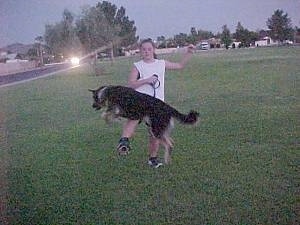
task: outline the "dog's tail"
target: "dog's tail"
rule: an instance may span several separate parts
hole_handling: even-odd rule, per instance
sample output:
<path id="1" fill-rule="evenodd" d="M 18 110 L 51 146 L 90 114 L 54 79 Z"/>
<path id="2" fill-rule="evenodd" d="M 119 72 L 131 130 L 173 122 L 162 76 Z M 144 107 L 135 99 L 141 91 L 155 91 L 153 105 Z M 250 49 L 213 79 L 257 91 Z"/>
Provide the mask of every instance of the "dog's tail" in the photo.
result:
<path id="1" fill-rule="evenodd" d="M 184 124 L 191 124 L 191 125 L 196 123 L 198 121 L 199 113 L 195 111 L 191 110 L 188 114 L 183 114 L 177 111 L 175 112 L 174 117 L 179 120 L 179 122 L 183 123 Z"/>

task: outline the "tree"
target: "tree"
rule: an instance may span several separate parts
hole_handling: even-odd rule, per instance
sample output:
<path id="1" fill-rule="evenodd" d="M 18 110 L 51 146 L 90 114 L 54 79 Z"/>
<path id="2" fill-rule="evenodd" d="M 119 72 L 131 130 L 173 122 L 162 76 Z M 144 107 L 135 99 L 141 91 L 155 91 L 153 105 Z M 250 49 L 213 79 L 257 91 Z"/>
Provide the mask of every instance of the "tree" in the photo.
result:
<path id="1" fill-rule="evenodd" d="M 233 38 L 237 39 L 235 40 L 241 42 L 241 47 L 249 47 L 250 43 L 250 38 L 249 34 L 250 32 L 246 29 L 244 28 L 240 22 L 239 21 L 236 28 L 236 32 L 233 34 Z"/>
<path id="2" fill-rule="evenodd" d="M 190 33 L 189 38 L 188 36 L 187 42 L 192 44 L 196 44 L 196 43 L 198 40 L 198 35 L 197 31 L 195 27 L 192 27 Z"/>
<path id="3" fill-rule="evenodd" d="M 167 42 L 165 36 L 161 36 L 157 37 L 157 44 L 158 46 L 156 47 L 161 48 L 166 48 L 167 46 Z"/>
<path id="4" fill-rule="evenodd" d="M 121 6 L 117 13 L 115 17 L 116 24 L 118 24 L 119 25 L 121 29 L 119 34 L 118 34 L 122 39 L 121 43 L 120 45 L 124 46 L 128 46 L 136 42 L 138 42 L 137 41 L 139 37 L 137 36 L 136 35 L 137 28 L 135 27 L 135 23 L 132 19 L 131 21 L 127 15 L 126 17 L 126 12 L 125 8 Z"/>
<path id="5" fill-rule="evenodd" d="M 250 31 L 249 36 L 250 36 L 251 44 L 254 45 L 255 45 L 255 41 L 259 40 L 259 34 L 258 33 L 254 31 Z"/>
<path id="6" fill-rule="evenodd" d="M 215 36 L 214 35 L 211 31 L 201 30 L 202 29 L 198 30 L 198 32 L 197 37 L 198 35 L 198 40 L 206 40 Z"/>
<path id="7" fill-rule="evenodd" d="M 136 28 L 134 25 L 134 21 L 130 21 L 125 12 L 125 8 L 121 7 L 119 10 L 114 4 L 112 4 L 104 0 L 101 4 L 100 2 L 94 7 L 87 7 L 82 11 L 82 15 L 80 19 L 76 21 L 76 26 L 77 34 L 84 48 L 87 52 L 93 51 L 101 47 L 106 45 L 111 44 L 111 57 L 114 49 L 116 49 L 121 46 L 127 46 L 137 41 L 138 37 L 136 37 Z"/>
<path id="8" fill-rule="evenodd" d="M 266 24 L 270 30 L 270 34 L 271 38 L 282 43 L 285 40 L 292 40 L 293 38 L 293 30 L 291 22 L 291 19 L 289 18 L 287 13 L 284 14 L 283 10 L 281 10 L 277 9 L 272 16 L 268 19 Z"/>
<path id="9" fill-rule="evenodd" d="M 109 19 L 109 14 L 105 15 L 105 13 L 101 7 L 100 3 L 95 7 L 87 8 L 82 11 L 83 15 L 81 19 L 76 22 L 77 34 L 80 40 L 83 45 L 86 52 L 89 52 L 95 50 L 100 47 L 108 44 L 114 42 L 113 38 L 116 37 L 118 32 L 120 32 L 120 28 L 115 24 L 110 24 Z"/>
<path id="10" fill-rule="evenodd" d="M 179 34 L 174 36 L 174 41 L 177 46 L 184 46 L 187 42 L 188 35 L 183 33 L 181 33 Z"/>
<path id="11" fill-rule="evenodd" d="M 258 30 L 257 32 L 258 34 L 258 38 L 262 39 L 263 38 L 270 35 L 269 32 L 269 31 L 261 29 L 262 30 Z"/>
<path id="12" fill-rule="evenodd" d="M 122 7 L 119 9 L 114 5 L 106 1 L 97 3 L 95 7 L 86 6 L 82 11 L 77 20 L 75 21 L 73 14 L 68 10 L 64 10 L 62 21 L 52 25 L 48 23 L 45 27 L 45 41 L 55 56 L 60 57 L 64 57 L 74 55 L 80 55 L 80 52 L 89 53 L 98 49 L 104 46 L 110 46 L 111 51 L 110 54 L 113 58 L 113 51 L 118 52 L 121 46 L 127 46 L 137 41 L 139 37 L 136 37 L 136 28 L 134 25 L 134 21 L 131 21 L 126 14 L 125 8 Z M 98 53 L 96 52 L 90 53 L 95 55 Z"/>
<path id="13" fill-rule="evenodd" d="M 30 48 L 27 52 L 27 56 L 28 56 L 30 60 L 34 60 L 38 57 L 37 52 L 38 51 L 34 48 Z"/>
<path id="14" fill-rule="evenodd" d="M 295 28 L 294 37 L 294 42 L 296 43 L 300 43 L 300 28 L 296 26 Z"/>
<path id="15" fill-rule="evenodd" d="M 44 40 L 42 36 L 37 36 L 35 39 L 35 48 L 37 55 L 36 53 L 39 63 L 37 64 L 42 65 L 44 64 L 43 59 L 43 49 L 42 44 Z"/>
<path id="16" fill-rule="evenodd" d="M 166 47 L 168 48 L 172 48 L 177 47 L 177 46 L 173 38 L 170 38 L 166 39 Z"/>
<path id="17" fill-rule="evenodd" d="M 228 25 L 223 25 L 222 29 L 221 38 L 222 43 L 225 45 L 225 46 L 227 50 L 232 42 L 230 31 L 227 26 Z"/>
<path id="18" fill-rule="evenodd" d="M 72 13 L 69 10 L 65 9 L 63 13 L 63 20 L 61 23 L 62 28 L 61 33 L 61 39 L 62 45 L 64 49 L 64 54 L 67 55 L 77 55 L 80 50 L 80 43 L 78 38 L 76 34 L 74 22 L 74 17 Z"/>
<path id="19" fill-rule="evenodd" d="M 45 41 L 50 50 L 55 56 L 57 60 L 61 60 L 63 56 L 64 57 L 68 57 L 72 55 L 79 55 L 81 51 L 81 45 L 75 31 L 74 21 L 74 17 L 70 11 L 66 9 L 65 9 L 63 13 L 63 17 L 62 21 L 53 25 L 47 24 L 45 27 L 45 33 L 44 35 Z"/>
<path id="20" fill-rule="evenodd" d="M 195 37 L 199 36 L 198 35 L 197 31 L 195 27 L 191 27 L 191 35 Z"/>
<path id="21" fill-rule="evenodd" d="M 236 31 L 233 36 L 236 40 L 241 42 L 241 46 L 244 47 L 248 47 L 254 42 L 258 39 L 258 34 L 255 32 L 250 31 L 242 26 L 240 22 L 238 22 L 236 29 Z"/>

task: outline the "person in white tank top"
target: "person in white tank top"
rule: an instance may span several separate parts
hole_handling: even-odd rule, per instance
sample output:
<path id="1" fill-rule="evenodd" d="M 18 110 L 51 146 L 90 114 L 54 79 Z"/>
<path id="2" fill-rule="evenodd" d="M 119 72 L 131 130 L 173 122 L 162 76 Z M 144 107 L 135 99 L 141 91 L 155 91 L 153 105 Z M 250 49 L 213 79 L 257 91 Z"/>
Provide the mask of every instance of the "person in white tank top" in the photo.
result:
<path id="1" fill-rule="evenodd" d="M 183 69 L 192 56 L 192 54 L 195 48 L 193 45 L 189 45 L 185 54 L 180 62 L 172 62 L 165 60 L 161 60 L 157 59 L 155 52 L 155 46 L 154 42 L 150 39 L 146 39 L 141 42 L 140 47 L 140 51 L 142 59 L 134 64 L 128 79 L 128 86 L 138 91 L 152 96 L 164 101 L 164 81 L 165 73 L 166 69 L 175 69 L 173 70 Z M 119 142 L 118 148 L 119 152 L 122 151 L 130 150 L 129 144 L 129 140 L 133 135 L 136 127 L 139 121 L 131 120 L 127 120 L 124 125 L 123 128 L 122 136 Z M 150 136 L 149 151 L 149 157 L 148 164 L 152 167 L 157 168 L 163 164 L 157 159 L 159 148 L 159 140 L 152 136 Z"/>
<path id="2" fill-rule="evenodd" d="M 142 85 L 139 87 L 134 90 L 136 90 L 142 93 L 144 93 L 160 99 L 160 100 L 164 101 L 164 78 L 166 66 L 165 65 L 165 61 L 163 60 L 154 59 L 154 61 L 152 62 L 147 63 L 143 60 L 137 61 L 139 62 L 134 63 L 135 68 L 138 70 L 139 74 L 138 80 L 141 80 L 149 78 L 155 75 L 157 76 L 157 80 L 154 81 L 154 83 L 146 84 Z"/>

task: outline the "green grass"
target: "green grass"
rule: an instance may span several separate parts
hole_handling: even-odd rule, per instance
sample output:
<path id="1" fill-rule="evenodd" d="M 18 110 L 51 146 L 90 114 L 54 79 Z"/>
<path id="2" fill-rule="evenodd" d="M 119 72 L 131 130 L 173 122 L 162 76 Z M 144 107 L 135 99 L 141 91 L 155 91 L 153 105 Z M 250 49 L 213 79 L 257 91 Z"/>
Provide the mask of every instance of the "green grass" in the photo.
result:
<path id="1" fill-rule="evenodd" d="M 88 67 L 81 67 L 59 75 L 0 89 L 1 127 L 1 162 L 3 190 L 0 197 L 7 199 L 6 214 L 12 224 L 232 224 L 299 224 L 299 106 L 300 48 L 267 48 L 263 49 L 234 50 L 197 53 L 184 71 L 168 71 L 166 77 L 166 101 L 181 111 L 186 112 L 191 109 L 197 109 L 201 115 L 201 123 L 195 127 L 187 127 L 177 124 L 173 132 L 175 146 L 171 165 L 154 170 L 147 166 L 147 131 L 143 125 L 139 126 L 132 141 L 133 153 L 125 158 L 118 157 L 114 150 L 121 134 L 122 124 L 106 125 L 100 117 L 100 113 L 93 110 L 91 106 L 92 98 L 87 90 L 105 84 L 125 84 L 134 59 L 119 59 L 112 68 L 109 62 L 101 62 L 100 66 L 105 67 L 105 73 L 101 76 L 94 76 Z M 164 56 L 171 60 L 178 60 L 180 55 Z"/>

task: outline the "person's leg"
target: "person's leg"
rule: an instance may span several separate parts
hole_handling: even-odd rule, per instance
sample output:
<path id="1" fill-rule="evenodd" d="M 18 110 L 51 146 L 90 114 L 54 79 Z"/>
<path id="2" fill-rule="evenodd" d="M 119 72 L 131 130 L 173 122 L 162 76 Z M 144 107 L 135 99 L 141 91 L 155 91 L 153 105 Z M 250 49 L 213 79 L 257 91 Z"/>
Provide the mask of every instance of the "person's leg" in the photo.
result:
<path id="1" fill-rule="evenodd" d="M 138 120 L 127 120 L 124 124 L 123 129 L 122 136 L 119 141 L 119 143 L 117 147 L 117 149 L 120 155 L 126 155 L 129 153 L 130 149 L 130 145 L 129 138 L 131 138 L 133 135 L 136 127 L 139 122 Z"/>
<path id="2" fill-rule="evenodd" d="M 139 120 L 128 120 L 124 123 L 123 128 L 122 137 L 131 138 L 133 136 L 135 129 L 139 122 Z"/>
<path id="3" fill-rule="evenodd" d="M 160 143 L 159 139 L 156 138 L 151 136 L 149 139 L 149 157 L 157 157 L 159 149 L 159 145 Z"/>

